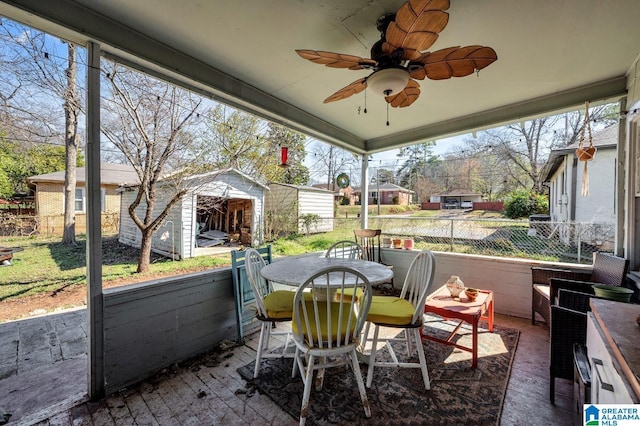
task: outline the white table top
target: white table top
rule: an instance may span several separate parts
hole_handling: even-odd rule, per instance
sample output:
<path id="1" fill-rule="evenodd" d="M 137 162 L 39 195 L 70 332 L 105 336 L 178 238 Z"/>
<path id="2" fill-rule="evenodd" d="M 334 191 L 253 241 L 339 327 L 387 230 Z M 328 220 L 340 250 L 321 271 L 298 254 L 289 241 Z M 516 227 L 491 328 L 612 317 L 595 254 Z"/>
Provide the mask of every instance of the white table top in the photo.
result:
<path id="1" fill-rule="evenodd" d="M 390 282 L 393 277 L 393 271 L 386 266 L 375 262 L 360 260 L 354 260 L 330 258 L 311 256 L 282 259 L 274 262 L 262 268 L 261 275 L 268 280 L 277 283 L 294 286 L 299 286 L 309 277 L 316 272 L 325 267 L 338 265 L 352 267 L 365 276 L 369 281 L 371 285 L 377 285 Z"/>

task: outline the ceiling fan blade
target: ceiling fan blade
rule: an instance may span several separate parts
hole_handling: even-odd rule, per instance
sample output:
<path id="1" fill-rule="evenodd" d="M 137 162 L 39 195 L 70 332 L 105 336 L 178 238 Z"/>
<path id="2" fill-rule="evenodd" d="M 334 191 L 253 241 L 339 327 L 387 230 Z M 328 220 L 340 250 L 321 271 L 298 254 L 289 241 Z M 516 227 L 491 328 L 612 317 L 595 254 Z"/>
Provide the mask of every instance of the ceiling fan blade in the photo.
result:
<path id="1" fill-rule="evenodd" d="M 439 34 L 448 24 L 449 15 L 446 11 L 450 5 L 450 0 L 409 0 L 398 9 L 395 20 L 390 23 L 385 34 L 386 41 L 381 48 L 388 55 L 401 48 L 404 50 L 403 59 L 415 59 L 419 57 L 421 52 L 429 48 L 437 39 Z"/>
<path id="2" fill-rule="evenodd" d="M 363 91 L 366 87 L 365 82 L 367 78 L 361 78 L 351 83 L 333 94 L 325 99 L 323 103 L 328 103 L 345 99 L 351 96 L 359 93 Z"/>
<path id="3" fill-rule="evenodd" d="M 419 96 L 421 92 L 419 84 L 414 80 L 410 79 L 406 86 L 404 90 L 395 95 L 391 96 L 385 97 L 385 100 L 393 107 L 399 107 L 401 108 L 410 106 Z"/>
<path id="4" fill-rule="evenodd" d="M 315 63 L 324 65 L 328 67 L 339 68 L 345 68 L 353 70 L 368 69 L 372 68 L 376 65 L 376 61 L 367 58 L 363 58 L 356 56 L 323 51 L 298 49 L 296 53 L 303 58 Z"/>
<path id="5" fill-rule="evenodd" d="M 416 60 L 411 62 L 409 66 L 411 77 L 420 80 L 427 78 L 434 80 L 448 79 L 452 77 L 461 77 L 469 75 L 478 70 L 481 70 L 497 60 L 497 55 L 493 48 L 477 45 L 472 45 L 463 47 L 452 47 L 432 52 L 425 53 Z"/>

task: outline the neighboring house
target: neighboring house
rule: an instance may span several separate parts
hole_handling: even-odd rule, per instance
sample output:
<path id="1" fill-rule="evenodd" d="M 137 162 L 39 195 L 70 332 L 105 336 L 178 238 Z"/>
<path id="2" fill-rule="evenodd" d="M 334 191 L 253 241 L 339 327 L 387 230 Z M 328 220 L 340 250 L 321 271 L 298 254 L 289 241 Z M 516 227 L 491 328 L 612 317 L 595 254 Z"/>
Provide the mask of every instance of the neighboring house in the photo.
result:
<path id="1" fill-rule="evenodd" d="M 45 233 L 49 235 L 62 235 L 64 224 L 64 192 L 65 170 L 51 173 L 33 176 L 27 179 L 29 186 L 33 188 L 35 196 L 35 210 L 39 221 L 40 233 Z M 115 220 L 112 231 L 117 231 L 117 221 L 120 210 L 120 196 L 116 189 L 121 185 L 136 184 L 140 181 L 132 166 L 119 164 L 101 163 L 100 167 L 101 193 L 101 210 L 103 214 L 103 230 L 106 218 L 108 223 Z M 86 221 L 87 197 L 85 181 L 85 167 L 77 167 L 76 172 L 75 211 L 76 233 L 86 233 Z"/>
<path id="2" fill-rule="evenodd" d="M 302 186 L 278 183 L 272 183 L 268 186 L 270 190 L 266 197 L 265 204 L 265 212 L 273 230 L 277 233 L 283 232 L 312 233 L 325 232 L 333 230 L 334 212 L 334 192 L 308 186 Z M 314 215 L 317 220 L 313 220 L 314 216 L 309 215 Z"/>
<path id="3" fill-rule="evenodd" d="M 155 233 L 152 242 L 152 251 L 176 259 L 189 258 L 210 253 L 205 248 L 221 245 L 228 246 L 232 243 L 254 246 L 261 244 L 263 240 L 264 198 L 268 188 L 254 179 L 235 169 L 231 168 L 194 176 L 186 180 L 185 184 L 190 189 L 180 202 L 173 206 L 160 229 Z M 141 233 L 126 210 L 136 196 L 135 185 L 121 188 L 121 218 L 119 242 L 136 247 L 141 246 Z M 154 210 L 157 217 L 170 200 L 162 194 L 172 194 L 172 191 L 163 191 L 161 181 L 158 191 L 159 197 Z M 136 211 L 142 217 L 146 206 L 143 201 Z"/>
<path id="4" fill-rule="evenodd" d="M 350 186 L 343 188 L 338 187 L 334 182 L 331 186 L 324 184 L 314 184 L 310 186 L 318 189 L 331 190 L 334 194 L 334 200 L 336 204 L 340 205 L 344 205 L 344 199 L 348 199 L 348 205 L 354 205 L 356 201 L 354 194 L 354 189 Z"/>
<path id="5" fill-rule="evenodd" d="M 473 208 L 473 203 L 477 203 L 482 202 L 482 193 L 473 192 L 467 189 L 456 189 L 450 191 L 434 194 L 430 196 L 430 202 L 435 203 L 440 203 L 441 208 Z"/>
<path id="6" fill-rule="evenodd" d="M 390 183 L 385 183 L 381 185 L 373 184 L 369 185 L 368 203 L 371 205 L 377 205 L 379 200 L 379 204 L 384 205 L 390 205 L 394 204 L 401 205 L 408 205 L 412 204 L 415 192 L 397 185 Z M 357 199 L 359 203 L 362 197 L 360 188 L 356 188 L 354 191 L 354 195 Z"/>
<path id="7" fill-rule="evenodd" d="M 578 147 L 579 141 L 565 148 L 552 150 L 548 160 L 541 172 L 543 180 L 549 188 L 549 209 L 552 222 L 582 222 L 597 223 L 602 225 L 601 232 L 613 234 L 607 236 L 613 240 L 616 216 L 616 192 L 612 189 L 616 187 L 618 125 L 615 124 L 593 134 L 593 143 L 597 150 L 593 159 L 588 162 L 589 196 L 582 196 L 582 183 L 584 168 L 584 162 L 578 161 L 575 151 Z M 593 243 L 598 245 L 598 241 L 609 239 L 601 236 L 593 236 Z"/>

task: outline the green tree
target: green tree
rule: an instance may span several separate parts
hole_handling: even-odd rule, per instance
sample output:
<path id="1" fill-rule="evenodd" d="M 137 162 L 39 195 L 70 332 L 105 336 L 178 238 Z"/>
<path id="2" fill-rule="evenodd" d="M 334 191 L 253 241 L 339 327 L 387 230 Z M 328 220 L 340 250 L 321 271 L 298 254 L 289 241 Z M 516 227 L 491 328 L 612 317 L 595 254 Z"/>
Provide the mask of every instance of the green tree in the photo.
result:
<path id="1" fill-rule="evenodd" d="M 64 145 L 48 145 L 26 144 L 0 139 L 0 183 L 0 198 L 10 198 L 19 193 L 29 193 L 27 178 L 31 176 L 64 170 L 66 154 Z M 78 155 L 76 166 L 82 166 L 84 160 L 83 155 Z"/>
<path id="2" fill-rule="evenodd" d="M 406 147 L 401 148 L 396 156 L 404 158 L 403 162 L 397 170 L 396 173 L 398 179 L 399 185 L 413 190 L 416 183 L 422 171 L 430 158 L 432 157 L 433 149 L 435 145 L 435 141 L 429 141 Z"/>
<path id="3" fill-rule="evenodd" d="M 527 217 L 534 214 L 544 214 L 548 213 L 548 199 L 543 195 L 539 194 L 534 191 L 522 189 L 519 189 L 509 194 L 505 203 L 505 216 L 513 219 Z"/>
<path id="4" fill-rule="evenodd" d="M 273 123 L 269 123 L 265 147 L 267 151 L 261 162 L 262 167 L 258 169 L 261 175 L 264 176 L 267 182 L 273 182 L 300 185 L 307 185 L 309 182 L 309 170 L 304 164 L 306 153 L 305 146 L 306 136 L 300 133 L 279 125 Z M 286 167 L 282 167 L 279 156 L 281 147 L 287 147 L 288 151 L 288 161 Z M 273 155 L 274 150 L 278 155 Z M 274 162 L 274 158 L 278 159 Z"/>
<path id="5" fill-rule="evenodd" d="M 203 113 L 204 131 L 200 134 L 198 151 L 204 156 L 217 168 L 233 167 L 250 176 L 266 182 L 277 182 L 295 184 L 308 184 L 309 174 L 308 169 L 304 166 L 303 161 L 306 154 L 304 144 L 306 137 L 299 133 L 273 123 L 268 123 L 253 115 L 240 111 L 231 109 L 223 105 L 217 105 Z M 288 167 L 280 167 L 280 149 L 283 145 L 288 148 Z"/>

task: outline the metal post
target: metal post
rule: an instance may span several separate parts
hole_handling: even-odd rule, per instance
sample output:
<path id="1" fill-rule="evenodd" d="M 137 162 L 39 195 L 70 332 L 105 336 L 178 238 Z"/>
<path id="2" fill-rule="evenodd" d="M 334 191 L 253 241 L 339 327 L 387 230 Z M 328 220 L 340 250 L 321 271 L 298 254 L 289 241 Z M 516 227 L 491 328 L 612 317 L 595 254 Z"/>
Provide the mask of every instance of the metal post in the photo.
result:
<path id="1" fill-rule="evenodd" d="M 450 229 L 450 251 L 453 252 L 454 250 L 454 223 L 453 219 L 450 219 L 450 224 L 451 222 Z"/>
<path id="2" fill-rule="evenodd" d="M 581 242 L 580 223 L 576 221 L 576 229 L 577 249 L 577 253 L 578 263 L 581 263 Z"/>

